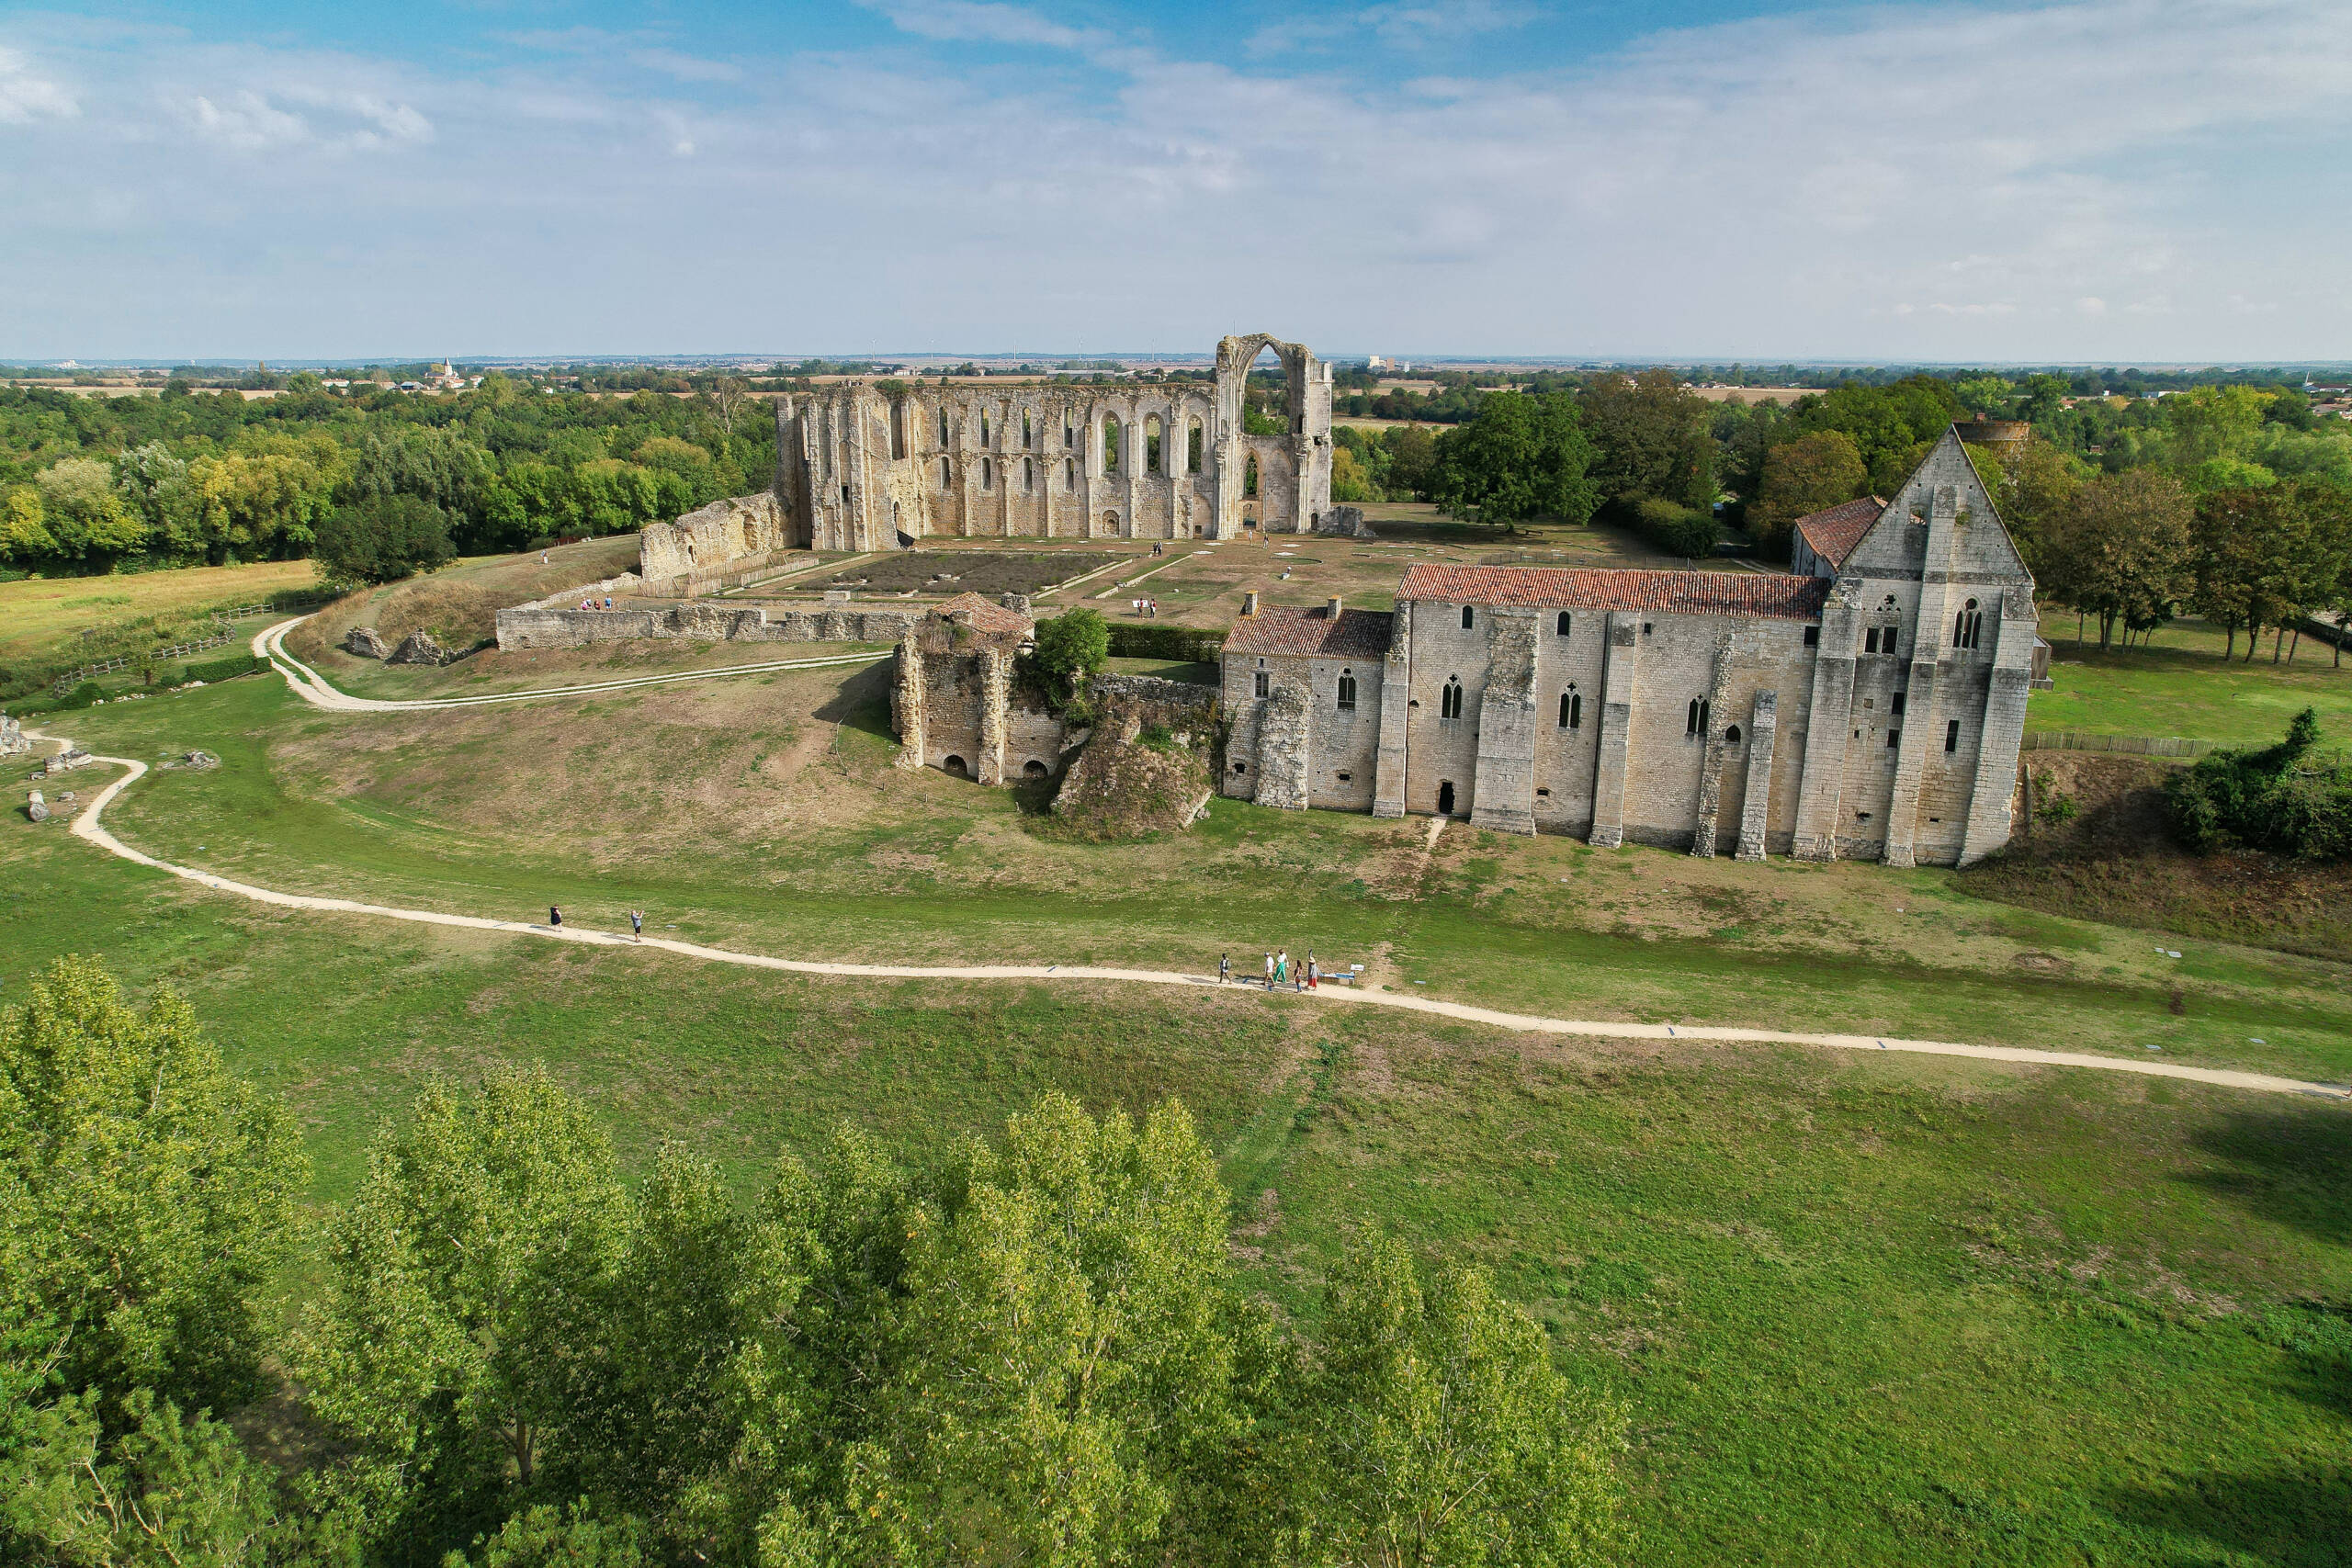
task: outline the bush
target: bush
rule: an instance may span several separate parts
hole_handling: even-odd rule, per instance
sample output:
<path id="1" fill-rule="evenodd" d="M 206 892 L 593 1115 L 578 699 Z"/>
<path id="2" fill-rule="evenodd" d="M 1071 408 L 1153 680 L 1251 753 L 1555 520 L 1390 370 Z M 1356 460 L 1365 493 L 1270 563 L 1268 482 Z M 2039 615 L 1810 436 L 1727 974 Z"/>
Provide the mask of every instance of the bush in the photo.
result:
<path id="1" fill-rule="evenodd" d="M 62 696 L 35 700 L 22 705 L 16 709 L 19 716 L 78 710 L 93 705 L 106 695 L 105 690 L 96 682 L 85 681 Z"/>
<path id="2" fill-rule="evenodd" d="M 1163 659 L 1174 661 L 1216 662 L 1221 652 L 1221 639 L 1216 634 L 1195 628 L 1145 623 L 1108 624 L 1108 654 L 1114 657 Z"/>
<path id="3" fill-rule="evenodd" d="M 2352 761 L 2340 754 L 2312 755 L 2321 734 L 2314 712 L 2307 707 L 2294 718 L 2282 743 L 2258 750 L 2222 750 L 2208 755 L 2167 781 L 2166 796 L 2177 834 L 2193 850 L 2237 846 L 2318 861 L 2352 860 Z"/>
<path id="4" fill-rule="evenodd" d="M 1712 556 L 1722 536 L 1719 524 L 1711 513 L 1696 510 L 1659 497 L 1641 497 L 1633 507 L 1634 526 L 1648 539 L 1667 554 L 1695 558 Z"/>
<path id="5" fill-rule="evenodd" d="M 271 667 L 267 660 L 248 654 L 241 654 L 190 663 L 186 666 L 182 678 L 184 682 L 200 681 L 212 683 L 247 674 L 266 671 Z"/>
<path id="6" fill-rule="evenodd" d="M 1036 625 L 1035 663 L 1044 674 L 1067 685 L 1100 669 L 1109 655 L 1109 628 L 1100 612 L 1080 606 Z"/>
<path id="7" fill-rule="evenodd" d="M 433 504 L 412 495 L 374 495 L 332 513 L 317 528 L 314 555 L 323 573 L 335 581 L 383 583 L 439 568 L 454 558 L 447 513 Z"/>

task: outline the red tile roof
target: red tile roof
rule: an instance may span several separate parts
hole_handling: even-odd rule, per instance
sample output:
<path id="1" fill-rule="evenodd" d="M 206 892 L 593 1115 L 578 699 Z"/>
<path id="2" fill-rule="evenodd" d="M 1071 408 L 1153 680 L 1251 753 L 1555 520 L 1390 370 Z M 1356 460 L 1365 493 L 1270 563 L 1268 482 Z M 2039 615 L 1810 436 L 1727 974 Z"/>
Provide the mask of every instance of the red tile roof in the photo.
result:
<path id="1" fill-rule="evenodd" d="M 1819 616 L 1829 585 L 1827 580 L 1775 573 L 1453 566 L 1420 563 L 1408 569 L 1397 592 L 1397 600 L 1555 609 L 1639 610 L 1668 614 L 1763 615 L 1812 620 Z"/>
<path id="2" fill-rule="evenodd" d="M 1268 606 L 1238 621 L 1222 644 L 1225 654 L 1305 654 L 1340 658 L 1379 659 L 1385 654 L 1391 643 L 1393 617 L 1389 613 L 1344 608 L 1335 622 L 1324 607 Z"/>
<path id="3" fill-rule="evenodd" d="M 1816 555 L 1836 568 L 1883 513 L 1887 502 L 1871 495 L 1819 511 L 1797 520 L 1793 525 Z"/>
<path id="4" fill-rule="evenodd" d="M 983 632 L 1028 634 L 1035 629 L 1032 617 L 1004 607 L 972 592 L 965 592 L 951 597 L 935 607 L 933 614 L 971 626 Z"/>

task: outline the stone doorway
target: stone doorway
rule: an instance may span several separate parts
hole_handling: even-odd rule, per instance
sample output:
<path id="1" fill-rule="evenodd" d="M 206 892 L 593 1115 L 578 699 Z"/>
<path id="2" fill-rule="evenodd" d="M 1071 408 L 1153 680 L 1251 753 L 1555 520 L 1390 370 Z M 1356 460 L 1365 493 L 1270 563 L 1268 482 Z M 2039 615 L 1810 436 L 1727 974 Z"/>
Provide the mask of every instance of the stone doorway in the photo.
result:
<path id="1" fill-rule="evenodd" d="M 1437 812 L 1441 817 L 1452 817 L 1455 810 L 1455 784 L 1451 781 L 1442 781 L 1438 793 Z"/>

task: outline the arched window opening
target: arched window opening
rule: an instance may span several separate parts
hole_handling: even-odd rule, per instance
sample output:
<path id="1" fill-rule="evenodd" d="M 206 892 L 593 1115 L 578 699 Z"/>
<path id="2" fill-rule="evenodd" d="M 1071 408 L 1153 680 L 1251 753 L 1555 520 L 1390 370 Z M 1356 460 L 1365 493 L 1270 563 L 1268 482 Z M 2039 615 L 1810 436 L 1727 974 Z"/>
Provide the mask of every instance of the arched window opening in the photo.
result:
<path id="1" fill-rule="evenodd" d="M 1189 427 L 1186 473 L 1196 475 L 1202 471 L 1204 443 L 1203 426 L 1197 418 L 1190 422 Z"/>
<path id="2" fill-rule="evenodd" d="M 1557 614 L 1555 630 L 1555 635 L 1562 637 L 1569 637 L 1571 630 L 1571 616 L 1569 612 L 1562 611 Z"/>
<path id="3" fill-rule="evenodd" d="M 1453 721 L 1460 716 L 1463 707 L 1464 693 L 1458 677 L 1450 677 L 1442 689 L 1441 703 L 1441 721 Z"/>
<path id="4" fill-rule="evenodd" d="M 1168 471 L 1165 461 L 1164 427 L 1161 419 L 1156 414 L 1146 417 L 1145 436 L 1146 450 L 1145 473 L 1164 478 Z"/>
<path id="5" fill-rule="evenodd" d="M 1034 459 L 1024 457 L 1023 464 L 1023 493 L 1031 493 L 1034 490 Z"/>
<path id="6" fill-rule="evenodd" d="M 1978 606 L 1978 601 L 1971 598 L 1956 617 L 1953 642 L 1954 649 L 1973 649 L 1978 647 L 1981 631 L 1982 613 Z"/>
<path id="7" fill-rule="evenodd" d="M 1048 776 L 1049 771 L 1046 763 L 1040 760 L 1031 759 L 1023 762 L 1023 776 L 1030 779 L 1042 779 Z"/>
<path id="8" fill-rule="evenodd" d="M 946 411 L 943 407 L 938 412 L 938 432 L 939 445 L 943 449 L 950 446 L 949 423 Z"/>
<path id="9" fill-rule="evenodd" d="M 990 490 L 992 483 L 992 465 L 990 459 L 984 457 L 980 466 L 980 488 L 984 491 Z"/>
<path id="10" fill-rule="evenodd" d="M 952 487 L 952 471 L 951 459 L 943 457 L 940 466 L 940 488 L 944 491 Z"/>
<path id="11" fill-rule="evenodd" d="M 1065 449 L 1074 448 L 1076 442 L 1075 428 L 1067 412 L 1065 415 L 1063 434 Z"/>
<path id="12" fill-rule="evenodd" d="M 1066 459 L 1065 465 L 1066 478 L 1066 491 L 1074 492 L 1076 489 L 1076 476 L 1074 460 Z"/>
<path id="13" fill-rule="evenodd" d="M 1115 416 L 1105 416 L 1102 434 L 1103 448 L 1102 471 L 1106 476 L 1118 474 L 1120 468 L 1121 427 Z"/>
<path id="14" fill-rule="evenodd" d="M 1461 625 L 1464 629 L 1471 629 L 1474 625 L 1474 611 L 1472 606 L 1466 604 L 1462 607 L 1461 614 Z"/>
<path id="15" fill-rule="evenodd" d="M 891 405 L 889 421 L 891 455 L 894 459 L 907 457 L 906 444 L 905 404 L 902 399 L 894 400 Z"/>
<path id="16" fill-rule="evenodd" d="M 1257 456 L 1253 453 L 1246 458 L 1243 483 L 1243 494 L 1245 498 L 1256 498 L 1259 493 L 1260 476 Z"/>
<path id="17" fill-rule="evenodd" d="M 1357 682 L 1351 672 L 1344 669 L 1338 680 L 1336 708 L 1342 711 L 1353 711 L 1357 705 Z"/>
<path id="18" fill-rule="evenodd" d="M 1692 698 L 1688 705 L 1686 723 L 1686 737 L 1702 737 L 1706 731 L 1708 720 L 1708 701 L 1702 698 Z"/>
<path id="19" fill-rule="evenodd" d="M 951 754 L 944 759 L 942 765 L 944 771 L 957 777 L 969 777 L 969 772 L 965 761 L 960 755 Z"/>
<path id="20" fill-rule="evenodd" d="M 1022 414 L 1022 428 L 1021 446 L 1025 450 L 1034 446 L 1031 414 L 1024 409 Z"/>
<path id="21" fill-rule="evenodd" d="M 1578 728 L 1580 718 L 1580 695 L 1571 692 L 1565 692 L 1560 694 L 1558 705 L 1557 727 L 1563 729 Z"/>
<path id="22" fill-rule="evenodd" d="M 979 429 L 979 444 L 984 447 L 990 446 L 990 423 L 989 416 L 984 412 L 980 415 Z"/>
<path id="23" fill-rule="evenodd" d="M 1737 744 L 1741 739 L 1741 730 L 1737 725 L 1734 724 L 1726 728 L 1724 739 L 1727 744 Z"/>

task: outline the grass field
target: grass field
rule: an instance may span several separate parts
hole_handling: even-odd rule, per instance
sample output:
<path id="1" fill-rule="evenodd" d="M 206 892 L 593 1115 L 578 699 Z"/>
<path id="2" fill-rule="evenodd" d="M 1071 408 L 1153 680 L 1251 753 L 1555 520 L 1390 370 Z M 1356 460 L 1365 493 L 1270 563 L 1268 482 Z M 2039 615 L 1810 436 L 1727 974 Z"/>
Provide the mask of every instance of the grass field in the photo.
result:
<path id="1" fill-rule="evenodd" d="M 51 955 L 96 951 L 133 986 L 186 988 L 240 1069 L 290 1098 L 311 1144 L 319 1201 L 350 1190 L 370 1131 L 432 1075 L 539 1059 L 586 1098 L 633 1165 L 673 1135 L 711 1153 L 749 1190 L 779 1149 L 807 1150 L 846 1117 L 917 1159 L 1058 1086 L 1097 1109 L 1182 1095 L 1216 1146 L 1236 1200 L 1235 1252 L 1278 1306 L 1305 1313 L 1351 1226 L 1390 1225 L 1426 1250 L 1483 1260 L 1547 1327 L 1563 1366 L 1632 1412 L 1633 1564 L 2341 1562 L 2352 1472 L 2352 1114 L 2344 1106 L 2107 1074 L 1923 1058 L 1531 1037 L 1233 992 L 823 979 L 720 970 L 662 955 L 261 909 L 114 860 L 13 810 L 0 823 L 0 1001 Z M 806 957 L 1135 963 L 1211 971 L 1221 950 L 1248 971 L 1267 945 L 1368 965 L 1368 983 L 1557 1016 L 1841 1029 L 2082 1050 L 2352 1080 L 2352 964 L 2072 919 L 1974 897 L 1968 875 L 1858 865 L 1752 864 L 1449 828 L 1425 856 L 1425 825 L 1217 803 L 1190 835 L 1116 847 L 1066 842 L 1035 832 L 1036 800 L 890 766 L 884 671 L 775 673 L 554 704 L 426 714 L 318 714 L 266 677 L 65 716 L 55 728 L 95 750 L 155 760 L 201 745 L 221 768 L 152 773 L 108 812 L 137 848 L 279 887 L 473 912 L 618 929 L 632 906 L 684 938 Z M 744 649 L 688 644 L 374 674 L 395 695 L 684 666 Z M 2232 704 L 2267 670 L 2209 661 L 2172 677 L 2190 705 Z"/>
<path id="2" fill-rule="evenodd" d="M 0 665 L 48 656 L 68 657 L 83 631 L 150 619 L 167 632 L 208 610 L 266 602 L 272 593 L 314 587 L 317 569 L 308 559 L 214 568 L 197 568 L 120 575 L 31 579 L 0 583 Z"/>
<path id="3" fill-rule="evenodd" d="M 2306 705 L 2315 708 L 2324 730 L 2338 742 L 2352 742 L 2352 665 L 2334 667 L 2332 649 L 2307 637 L 2294 662 L 2273 664 L 2267 637 L 2251 663 L 2243 662 L 2245 642 L 2237 641 L 2240 662 L 2223 663 L 2224 636 L 2199 620 L 2185 620 L 2158 630 L 2149 646 L 2099 650 L 2094 639 L 2078 649 L 2071 622 L 2047 611 L 2042 633 L 2052 644 L 2052 691 L 2034 693 L 2028 709 L 2028 729 L 2192 738 L 2237 744 L 2276 741 L 2294 714 Z"/>
<path id="4" fill-rule="evenodd" d="M 1638 1564 L 2337 1562 L 2349 1479 L 2352 1120 L 2338 1107 L 2111 1076 L 1923 1059 L 1544 1040 L 1371 1017 L 1254 992 L 1162 994 L 737 975 L 651 954 L 257 909 L 130 866 L 18 818 L 0 836 L 0 998 L 51 953 L 96 950 L 134 985 L 184 987 L 242 1070 L 291 1099 L 311 1144 L 321 1200 L 349 1190 L 369 1131 L 430 1076 L 538 1058 L 588 1100 L 633 1165 L 670 1135 L 711 1152 L 748 1190 L 779 1147 L 806 1151 L 845 1117 L 918 1158 L 1057 1086 L 1098 1109 L 1182 1094 L 1222 1154 L 1244 1266 L 1285 1311 L 1304 1311 L 1350 1226 L 1393 1225 L 1425 1249 L 1486 1261 L 1546 1325 L 1565 1368 L 1630 1408 Z M 390 729 L 288 710 L 257 680 L 85 716 L 89 740 L 153 753 L 199 734 L 224 748 L 220 773 L 155 774 L 122 803 L 119 829 L 136 843 L 328 879 L 325 856 L 407 892 L 494 905 L 527 874 L 592 920 L 653 892 L 656 926 L 831 951 L 873 945 L 1133 953 L 1232 904 L 1231 923 L 1390 955 L 1396 977 L 1453 981 L 1490 944 L 1531 991 L 1606 1006 L 1851 1012 L 1881 970 L 1951 1032 L 2048 1034 L 2117 1013 L 2143 1033 L 2169 1027 L 2142 940 L 1954 897 L 1938 874 L 1790 868 L 1785 883 L 1706 876 L 1748 871 L 1641 850 L 1566 858 L 1582 918 L 1542 919 L 1505 844 L 1442 845 L 1416 903 L 1342 891 L 1387 852 L 1241 807 L 1182 846 L 1147 846 L 1126 876 L 1117 852 L 1035 842 L 1020 865 L 992 860 L 1019 822 L 1001 795 L 883 770 L 868 732 L 843 725 L 795 807 L 743 828 L 741 852 L 587 742 L 554 806 L 581 822 L 577 841 L 524 855 L 526 795 L 485 784 L 547 737 L 454 735 L 440 801 L 411 798 Z M 2345 969 L 2210 951 L 2168 974 L 2190 1003 L 2172 1039 L 2256 1000 L 2344 1032 Z M 915 891 L 942 930 L 885 923 L 857 886 Z M 706 776 L 739 766 L 674 715 L 647 715 Z M 2018 943 L 2074 966 L 2072 979 L 2012 972 Z M 2282 1051 L 2308 1069 L 2327 1053 L 2313 1034 Z M 1677 938 L 1697 915 L 1723 923 L 1708 943 Z M 621 816 L 653 842 L 623 855 Z"/>

